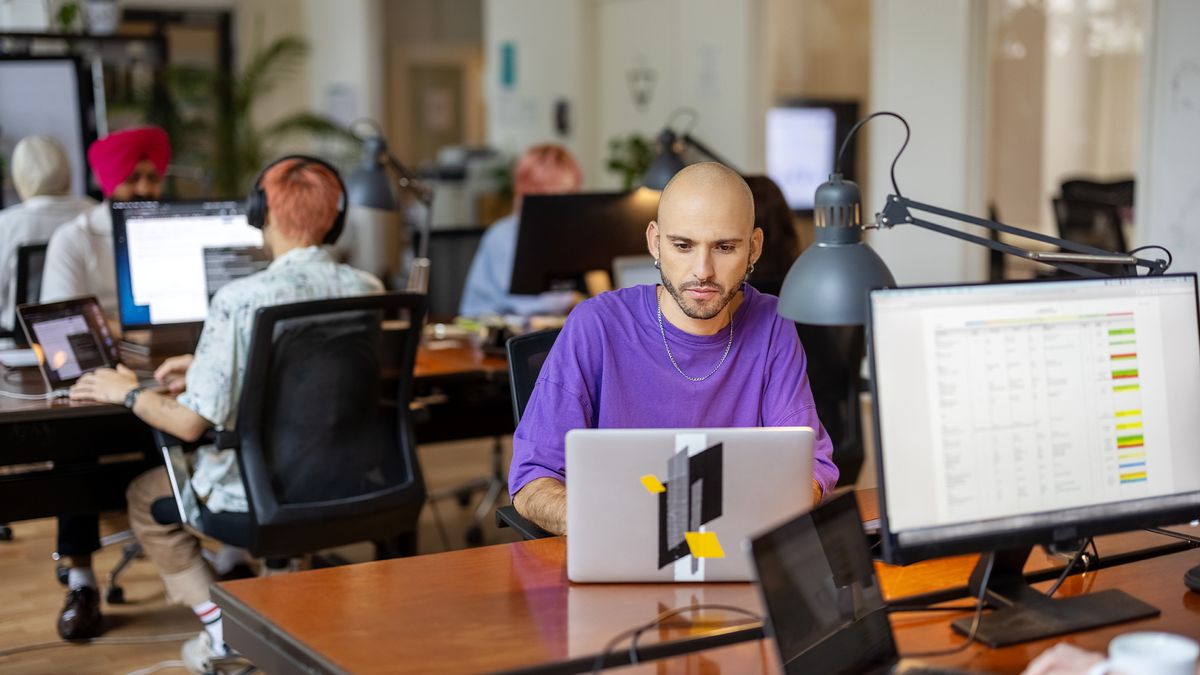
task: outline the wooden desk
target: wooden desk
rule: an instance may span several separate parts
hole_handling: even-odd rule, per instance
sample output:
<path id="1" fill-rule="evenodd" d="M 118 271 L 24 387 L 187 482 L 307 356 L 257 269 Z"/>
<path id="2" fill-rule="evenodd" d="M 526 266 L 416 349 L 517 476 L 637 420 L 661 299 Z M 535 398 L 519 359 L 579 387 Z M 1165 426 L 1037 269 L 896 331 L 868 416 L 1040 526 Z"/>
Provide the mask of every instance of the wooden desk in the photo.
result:
<path id="1" fill-rule="evenodd" d="M 745 583 L 679 585 L 673 584 L 572 585 L 565 578 L 565 540 L 560 537 L 226 583 L 213 587 L 214 600 L 223 608 L 225 639 L 271 675 L 294 672 L 473 673 L 503 671 L 535 673 L 567 673 L 587 671 L 612 637 L 670 608 L 696 603 L 722 603 L 762 612 L 754 587 Z M 648 652 L 658 657 L 762 637 L 760 624 L 735 614 L 709 613 L 698 626 L 677 622 L 650 635 Z M 616 652 L 612 663 L 628 662 L 623 651 Z"/>
<path id="2" fill-rule="evenodd" d="M 562 537 L 227 583 L 214 588 L 214 599 L 224 610 L 226 640 L 272 675 L 291 672 L 515 672 L 558 673 L 586 671 L 610 639 L 667 609 L 702 603 L 728 604 L 762 613 L 757 591 L 750 583 L 573 585 L 565 577 L 566 540 Z M 646 636 L 643 657 L 648 659 L 693 652 L 739 641 L 756 641 L 732 653 L 735 660 L 746 658 L 760 641 L 762 627 L 739 616 L 709 613 L 694 624 L 685 616 Z M 885 596 L 894 599 L 965 584 L 976 556 L 961 556 L 904 567 L 877 566 Z M 903 616 L 898 622 L 902 650 L 931 649 L 953 644 L 946 613 Z M 1151 533 L 1133 533 L 1097 539 L 1102 557 L 1174 541 Z M 1030 558 L 1028 571 L 1060 570 L 1066 561 L 1039 553 Z M 865 519 L 875 516 L 874 491 L 858 494 Z M 615 651 L 609 663 L 629 663 L 626 650 Z M 1073 577 L 1063 588 L 1072 593 L 1079 577 Z M 1094 584 L 1098 574 L 1088 574 L 1084 582 Z M 1140 577 L 1115 577 L 1121 584 Z M 1196 562 L 1200 555 L 1189 551 L 1187 559 Z M 1161 602 L 1147 594 L 1146 600 L 1161 607 Z"/>
<path id="3" fill-rule="evenodd" d="M 1092 651 L 1105 652 L 1109 641 L 1121 633 L 1147 630 L 1173 632 L 1200 641 L 1200 594 L 1189 592 L 1182 582 L 1183 573 L 1200 562 L 1200 550 L 1171 554 L 1072 577 L 1057 592 L 1064 597 L 1108 589 L 1122 589 L 1160 609 L 1163 613 L 1158 617 L 1055 638 L 997 649 L 975 644 L 959 654 L 922 660 L 939 666 L 996 673 L 1020 673 L 1032 659 L 1057 642 L 1064 641 Z M 699 674 L 775 675 L 782 672 L 773 642 L 765 639 L 619 669 L 620 675 L 676 675 Z M 893 615 L 892 623 L 900 654 L 949 649 L 961 644 L 963 637 L 950 631 L 949 621 L 960 616 L 943 613 Z M 894 586 L 895 568 L 881 567 L 880 571 L 882 587 Z M 1047 582 L 1036 585 L 1045 590 Z"/>
<path id="4" fill-rule="evenodd" d="M 130 481 L 145 470 L 161 465 L 162 460 L 147 427 L 122 405 L 72 402 L 67 399 L 23 400 L 0 396 L 0 522 L 119 509 L 124 505 L 124 490 Z M 416 387 L 453 389 L 414 425 L 419 442 L 464 438 L 466 434 L 493 435 L 512 433 L 512 414 L 507 389 L 507 364 L 504 358 L 487 356 L 463 343 L 445 342 L 421 347 L 414 370 Z M 45 383 L 36 368 L 5 372 L 0 389 L 29 396 L 46 393 Z M 152 368 L 150 361 L 130 359 L 132 366 L 144 372 Z"/>

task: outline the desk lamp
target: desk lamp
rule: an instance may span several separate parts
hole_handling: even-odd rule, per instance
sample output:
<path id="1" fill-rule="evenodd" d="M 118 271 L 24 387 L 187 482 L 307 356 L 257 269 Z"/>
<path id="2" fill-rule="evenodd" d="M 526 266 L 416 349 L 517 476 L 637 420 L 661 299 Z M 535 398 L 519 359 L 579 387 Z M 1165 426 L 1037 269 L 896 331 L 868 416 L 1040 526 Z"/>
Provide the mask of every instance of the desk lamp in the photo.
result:
<path id="1" fill-rule="evenodd" d="M 895 165 L 909 142 L 910 130 L 907 121 L 895 112 L 881 111 L 867 116 L 855 124 L 840 147 L 834 173 L 817 189 L 814 201 L 816 240 L 792 265 L 782 286 L 778 311 L 780 315 L 800 323 L 823 325 L 864 325 L 866 318 L 867 292 L 874 288 L 895 287 L 895 280 L 881 258 L 861 240 L 865 229 L 890 229 L 896 225 L 909 224 L 986 247 L 992 250 L 1047 264 L 1079 276 L 1100 277 L 1112 276 L 1084 265 L 1102 263 L 1122 265 L 1123 275 L 1135 275 L 1137 268 L 1145 268 L 1150 276 L 1165 273 L 1171 262 L 1171 253 L 1161 246 L 1144 246 L 1127 253 L 1116 253 L 915 201 L 902 195 L 895 178 Z M 842 158 L 850 141 L 865 123 L 879 116 L 892 116 L 904 125 L 906 136 L 891 165 L 892 192 L 872 227 L 861 224 L 861 194 L 855 182 L 843 180 L 840 170 Z M 1006 234 L 1057 246 L 1060 252 L 1035 251 L 917 218 L 913 213 L 927 213 Z M 1167 259 L 1146 259 L 1133 255 L 1146 249 L 1158 249 L 1166 253 Z"/>
<path id="2" fill-rule="evenodd" d="M 390 151 L 378 125 L 372 121 L 362 120 L 352 125 L 369 124 L 372 128 L 371 134 L 364 139 L 364 152 L 361 161 L 351 174 L 347 184 L 348 200 L 351 205 L 384 211 L 396 211 L 399 204 L 392 189 L 393 180 L 402 189 L 411 191 L 426 209 L 425 220 L 421 225 L 418 247 L 409 275 L 406 290 L 415 293 L 426 294 L 428 290 L 430 262 L 428 253 L 431 225 L 433 191 L 420 181 L 414 172 L 400 162 Z M 394 179 L 389 173 L 388 168 L 397 175 Z"/>
<path id="3" fill-rule="evenodd" d="M 642 186 L 654 190 L 663 190 L 672 177 L 686 166 L 686 163 L 681 154 L 690 147 L 711 160 L 722 164 L 741 174 L 737 168 L 690 134 L 699 119 L 697 114 L 692 108 L 681 108 L 672 113 L 663 129 L 657 138 L 657 153 L 642 177 Z M 683 132 L 678 135 L 672 128 L 673 121 L 682 113 L 691 116 L 691 122 Z"/>

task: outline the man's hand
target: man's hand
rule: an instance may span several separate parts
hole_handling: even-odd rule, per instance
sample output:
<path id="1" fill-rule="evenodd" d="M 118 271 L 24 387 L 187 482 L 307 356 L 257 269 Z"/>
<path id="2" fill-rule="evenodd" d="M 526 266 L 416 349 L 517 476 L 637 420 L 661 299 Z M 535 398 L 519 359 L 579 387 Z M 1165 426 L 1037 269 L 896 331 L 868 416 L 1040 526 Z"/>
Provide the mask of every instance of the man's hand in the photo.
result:
<path id="1" fill-rule="evenodd" d="M 566 534 L 566 489 L 562 482 L 551 478 L 538 478 L 525 485 L 513 498 L 513 505 L 521 515 L 551 533 L 557 535 Z"/>
<path id="2" fill-rule="evenodd" d="M 823 498 L 823 491 L 818 481 L 814 478 L 811 483 L 812 487 L 812 507 L 815 508 L 820 505 Z"/>
<path id="3" fill-rule="evenodd" d="M 176 396 L 186 390 L 186 374 L 194 359 L 194 355 L 188 354 L 166 359 L 154 373 L 155 380 L 164 387 L 165 393 Z"/>
<path id="4" fill-rule="evenodd" d="M 116 370 L 106 368 L 93 371 L 82 376 L 70 390 L 70 400 L 85 401 L 95 401 L 122 405 L 127 394 L 132 390 L 138 387 L 138 379 L 136 373 L 119 363 Z"/>

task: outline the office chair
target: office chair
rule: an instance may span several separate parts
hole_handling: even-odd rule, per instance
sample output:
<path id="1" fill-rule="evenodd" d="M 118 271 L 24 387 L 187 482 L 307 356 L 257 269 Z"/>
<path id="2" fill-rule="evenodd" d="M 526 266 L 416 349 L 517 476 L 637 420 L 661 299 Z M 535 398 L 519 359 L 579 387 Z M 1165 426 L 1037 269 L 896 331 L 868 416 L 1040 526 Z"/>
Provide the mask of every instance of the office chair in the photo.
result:
<path id="1" fill-rule="evenodd" d="M 507 343 L 508 364 L 515 422 L 519 423 L 532 393 L 541 369 L 561 329 L 550 329 L 510 338 Z M 511 504 L 497 508 L 496 521 L 498 527 L 512 527 L 525 539 L 533 539 L 554 536 L 519 514 Z"/>
<path id="2" fill-rule="evenodd" d="M 17 321 L 15 308 L 22 304 L 35 303 L 39 302 L 42 274 L 47 243 L 40 243 L 20 245 L 16 251 L 14 302 L 11 331 L 0 331 L 0 337 L 11 337 L 21 344 L 26 343 L 24 334 Z"/>
<path id="3" fill-rule="evenodd" d="M 1116 204 L 1059 197 L 1052 200 L 1060 237 L 1069 241 L 1090 245 L 1110 251 L 1124 252 L 1128 250 L 1119 208 Z M 1121 273 L 1120 266 L 1088 264 L 1088 267 L 1117 274 Z"/>
<path id="4" fill-rule="evenodd" d="M 1135 181 L 1130 179 L 1108 182 L 1102 182 L 1085 179 L 1070 179 L 1060 184 L 1060 196 L 1065 199 L 1099 203 L 1128 208 L 1133 206 L 1135 191 Z"/>
<path id="5" fill-rule="evenodd" d="M 426 306 L 423 294 L 389 293 L 357 297 L 313 301 L 258 309 L 256 316 L 235 430 L 211 434 L 205 441 L 236 450 L 250 509 L 244 513 L 214 513 L 201 506 L 198 529 L 206 535 L 266 559 L 269 567 L 318 550 L 363 541 L 374 541 L 379 558 L 416 553 L 417 520 L 427 494 L 418 461 L 408 405 L 411 398 L 412 374 Z M 180 522 L 174 499 L 160 499 L 151 509 L 156 520 L 163 523 Z M 157 431 L 156 438 L 163 448 L 185 447 L 179 440 Z M 395 373 L 398 384 L 389 390 L 385 387 L 384 372 Z"/>

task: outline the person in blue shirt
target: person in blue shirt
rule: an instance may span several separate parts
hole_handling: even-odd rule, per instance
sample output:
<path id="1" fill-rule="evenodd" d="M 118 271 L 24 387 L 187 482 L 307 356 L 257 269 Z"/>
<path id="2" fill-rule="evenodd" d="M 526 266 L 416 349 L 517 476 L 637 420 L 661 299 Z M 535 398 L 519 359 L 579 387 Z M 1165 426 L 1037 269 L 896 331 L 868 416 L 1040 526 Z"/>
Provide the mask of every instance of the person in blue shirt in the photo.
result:
<path id="1" fill-rule="evenodd" d="M 509 291 L 516 249 L 521 201 L 527 194 L 559 194 L 579 191 L 582 184 L 582 173 L 576 160 L 563 146 L 555 144 L 541 144 L 528 148 L 517 161 L 514 171 L 514 212 L 492 224 L 483 236 L 468 273 L 459 312 L 463 316 L 510 315 L 565 315 L 579 298 L 574 292 L 548 292 L 537 295 L 512 295 Z"/>

